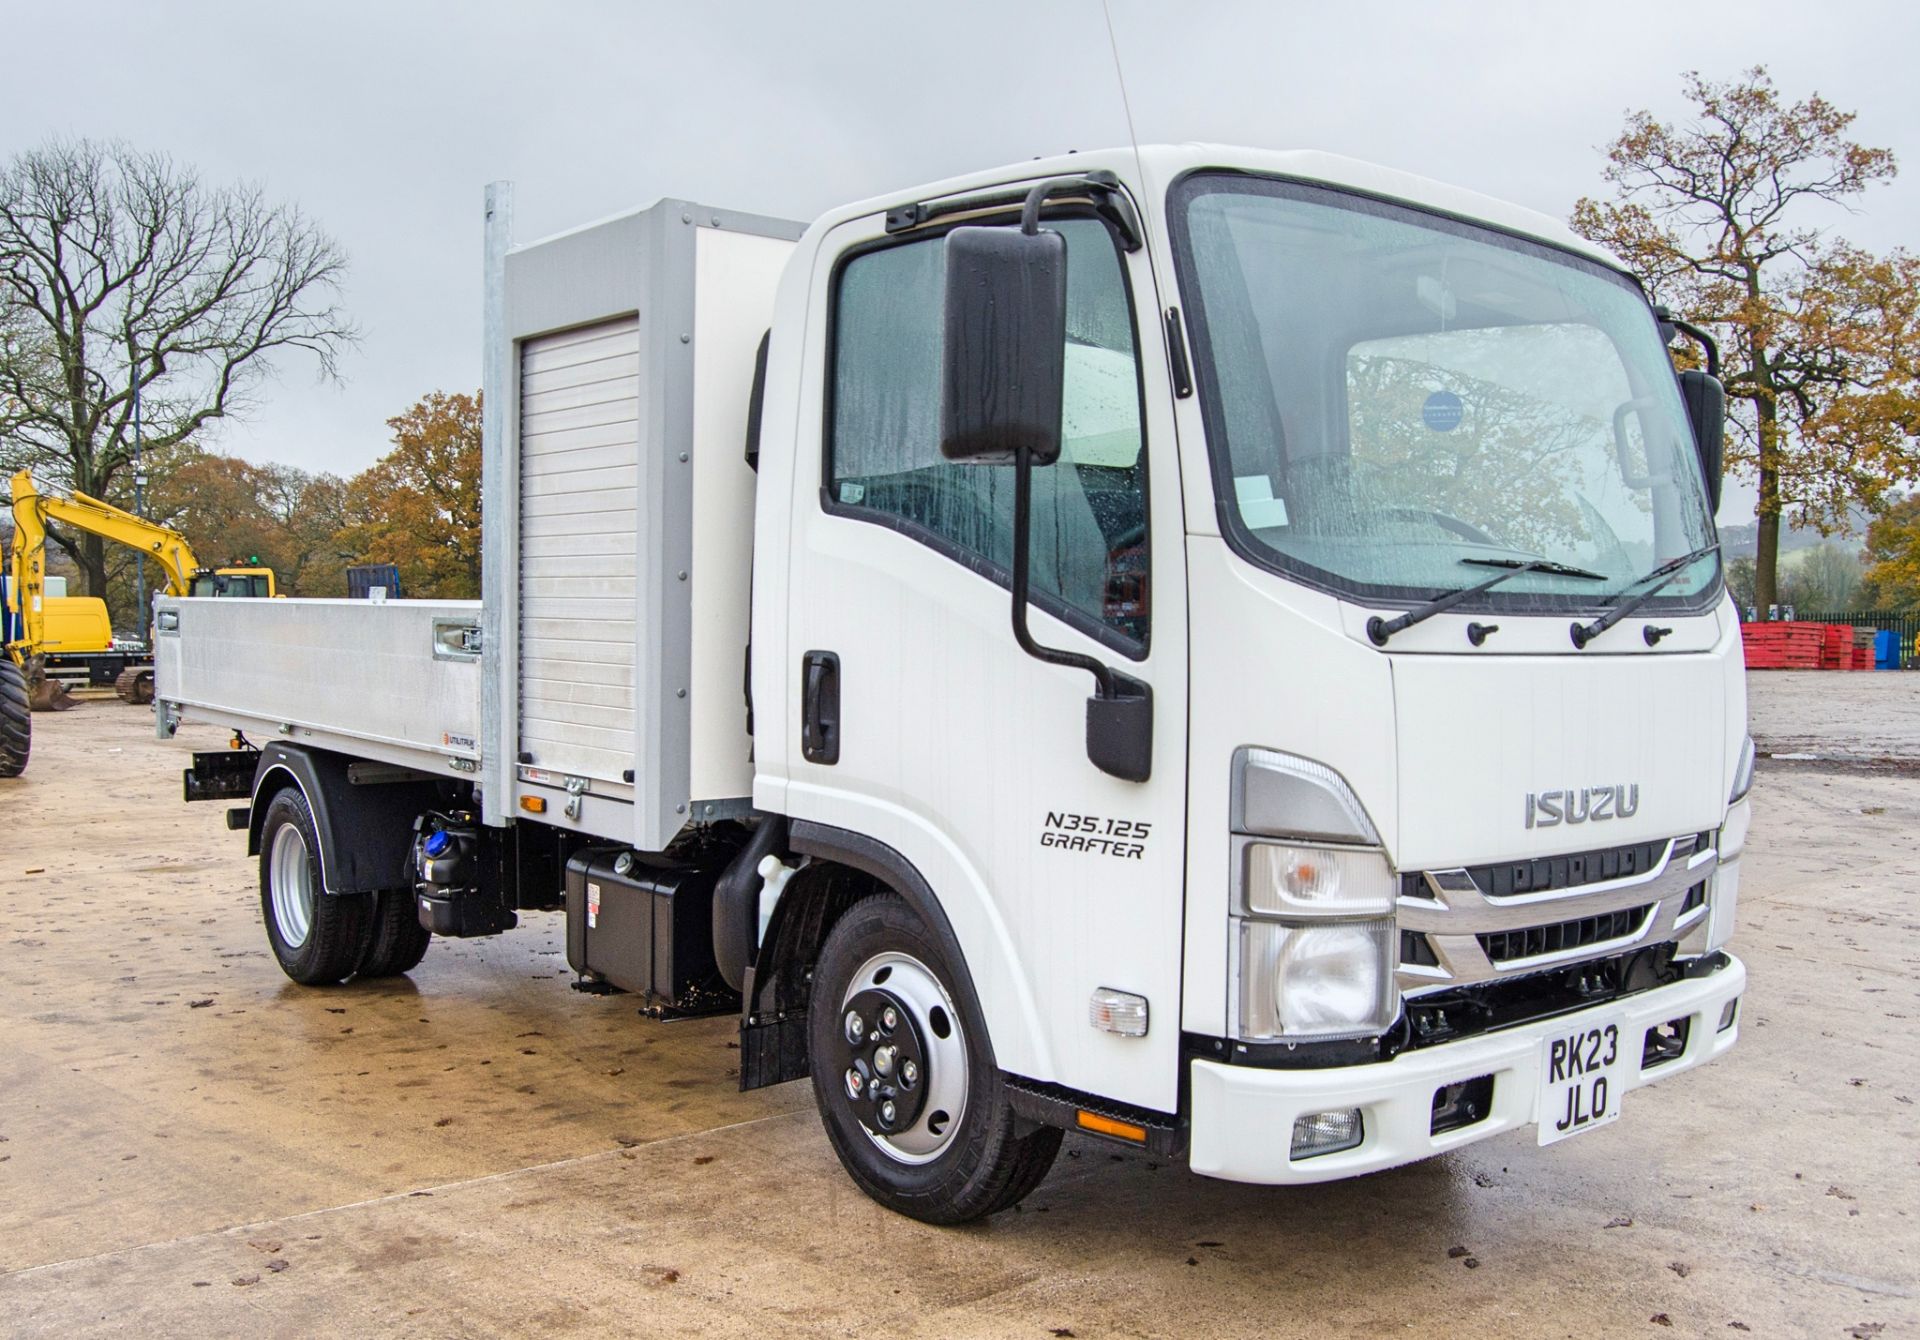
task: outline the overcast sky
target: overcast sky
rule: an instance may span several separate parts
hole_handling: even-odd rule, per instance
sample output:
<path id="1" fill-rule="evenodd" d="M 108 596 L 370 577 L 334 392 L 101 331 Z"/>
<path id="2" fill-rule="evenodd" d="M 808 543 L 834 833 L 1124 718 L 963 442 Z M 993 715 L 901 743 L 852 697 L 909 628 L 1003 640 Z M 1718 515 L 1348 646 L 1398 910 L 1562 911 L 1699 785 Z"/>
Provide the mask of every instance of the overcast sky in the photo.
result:
<path id="1" fill-rule="evenodd" d="M 302 207 L 340 240 L 352 260 L 345 304 L 365 333 L 336 386 L 317 383 L 312 365 L 289 359 L 249 420 L 225 425 L 208 445 L 248 457 L 350 474 L 388 447 L 386 420 L 429 391 L 478 388 L 482 186 L 494 178 L 516 181 L 516 233 L 524 240 L 669 195 L 804 220 L 838 203 L 1036 154 L 1126 142 L 1128 134 L 1099 0 L 969 0 L 969 4 L 623 3 L 260 3 L 12 3 L 0 28 L 10 55 L 0 86 L 0 152 L 7 156 L 57 135 L 120 138 L 197 167 L 210 182 L 250 179 Z M 1681 115 L 1680 72 L 1695 67 L 1716 78 L 1764 62 L 1789 99 L 1815 91 L 1858 113 L 1857 138 L 1902 153 L 1908 174 L 1833 221 L 1853 240 L 1877 248 L 1920 243 L 1920 103 L 1913 68 L 1920 22 L 1911 3 L 1606 4 L 1246 4 L 1110 0 L 1136 126 L 1143 142 L 1192 139 L 1334 150 L 1468 186 L 1563 217 L 1579 195 L 1600 190 L 1601 153 L 1630 107 Z"/>

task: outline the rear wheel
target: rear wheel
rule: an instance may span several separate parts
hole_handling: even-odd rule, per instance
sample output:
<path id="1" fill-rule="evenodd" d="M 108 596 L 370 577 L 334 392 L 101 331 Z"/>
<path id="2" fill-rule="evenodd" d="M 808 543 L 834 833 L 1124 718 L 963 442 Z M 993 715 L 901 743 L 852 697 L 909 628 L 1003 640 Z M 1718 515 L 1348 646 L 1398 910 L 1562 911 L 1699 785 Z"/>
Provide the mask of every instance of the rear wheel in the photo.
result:
<path id="1" fill-rule="evenodd" d="M 22 774 L 27 764 L 31 740 L 31 714 L 26 680 L 19 667 L 0 653 L 0 777 L 14 777 Z"/>
<path id="2" fill-rule="evenodd" d="M 420 963 L 430 943 L 431 933 L 420 923 L 414 893 L 409 889 L 386 890 L 375 895 L 371 933 L 367 953 L 356 974 L 360 977 L 374 978 L 406 973 Z"/>
<path id="3" fill-rule="evenodd" d="M 830 932 L 817 964 L 809 1009 L 809 1057 L 815 1096 L 830 1141 L 847 1172 L 874 1200 L 898 1212 L 934 1224 L 959 1224 L 1008 1208 L 1034 1189 L 1050 1169 L 1062 1139 L 1060 1130 L 1045 1127 L 1020 1135 L 982 1021 L 956 986 L 958 972 L 920 918 L 895 896 L 867 898 L 848 911 Z"/>
<path id="4" fill-rule="evenodd" d="M 372 932 L 373 895 L 325 893 L 319 857 L 320 847 L 312 812 L 302 792 L 291 786 L 274 794 L 263 821 L 260 848 L 260 885 L 263 916 L 273 952 L 288 978 L 305 985 L 332 984 L 352 975 L 365 955 Z"/>

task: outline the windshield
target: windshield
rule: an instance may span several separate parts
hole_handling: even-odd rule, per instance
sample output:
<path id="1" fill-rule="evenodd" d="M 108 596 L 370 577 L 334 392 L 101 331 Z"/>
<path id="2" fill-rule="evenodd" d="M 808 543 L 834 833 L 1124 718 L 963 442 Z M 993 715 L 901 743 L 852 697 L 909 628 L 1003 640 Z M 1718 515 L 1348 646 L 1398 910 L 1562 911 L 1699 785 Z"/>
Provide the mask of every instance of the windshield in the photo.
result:
<path id="1" fill-rule="evenodd" d="M 268 596 L 266 576 L 231 573 L 204 573 L 193 576 L 190 585 L 190 594 L 197 597 L 262 598 Z"/>
<path id="2" fill-rule="evenodd" d="M 1482 581 L 1488 561 L 1546 561 L 1481 597 L 1488 604 L 1594 605 L 1665 562 L 1711 544 L 1712 523 L 1674 373 L 1647 303 L 1630 280 L 1600 265 L 1545 246 L 1406 208 L 1312 186 L 1225 174 L 1189 177 L 1175 190 L 1174 225 L 1224 523 L 1248 556 L 1321 585 L 1365 598 L 1418 598 Z M 1662 602 L 1691 604 L 1718 581 L 1718 557 L 1705 556 L 1660 594 Z M 1606 580 L 1580 579 L 1552 567 L 1576 567 Z"/>

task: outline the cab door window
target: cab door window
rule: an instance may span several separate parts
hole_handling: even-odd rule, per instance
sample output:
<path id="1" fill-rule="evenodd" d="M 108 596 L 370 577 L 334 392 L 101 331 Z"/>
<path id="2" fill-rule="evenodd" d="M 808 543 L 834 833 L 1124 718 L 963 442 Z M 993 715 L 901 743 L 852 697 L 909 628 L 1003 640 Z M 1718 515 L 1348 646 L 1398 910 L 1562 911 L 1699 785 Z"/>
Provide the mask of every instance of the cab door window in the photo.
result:
<path id="1" fill-rule="evenodd" d="M 856 253 L 839 266 L 834 294 L 826 473 L 827 504 L 832 511 L 900 529 L 1005 585 L 1012 558 L 1013 467 L 949 463 L 939 453 L 940 381 L 944 271 L 941 239 L 933 236 Z M 1116 243 L 1105 224 L 1089 216 L 1047 220 L 1068 242 L 1068 317 L 1061 455 L 1056 465 L 1034 470 L 1030 586 L 1036 603 L 1131 657 L 1144 657 L 1149 631 L 1148 513 L 1140 377 L 1131 300 Z"/>

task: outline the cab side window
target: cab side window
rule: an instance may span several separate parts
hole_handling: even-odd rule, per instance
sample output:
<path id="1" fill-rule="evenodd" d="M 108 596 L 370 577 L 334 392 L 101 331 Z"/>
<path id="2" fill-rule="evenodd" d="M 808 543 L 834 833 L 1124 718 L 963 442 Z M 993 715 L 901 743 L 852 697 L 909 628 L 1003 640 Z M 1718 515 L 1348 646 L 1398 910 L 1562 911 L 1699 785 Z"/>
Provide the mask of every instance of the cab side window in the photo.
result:
<path id="1" fill-rule="evenodd" d="M 858 253 L 839 267 L 834 298 L 827 487 L 832 508 L 895 527 L 1005 581 L 1012 554 L 1013 467 L 948 463 L 939 453 L 940 378 L 944 268 L 941 240 L 937 236 Z M 1057 464 L 1034 470 L 1031 586 L 1035 601 L 1130 655 L 1143 656 L 1148 635 L 1147 499 L 1139 371 L 1130 298 L 1116 245 L 1106 226 L 1092 217 L 1048 220 L 1068 241 L 1068 317 L 1061 455 Z"/>

